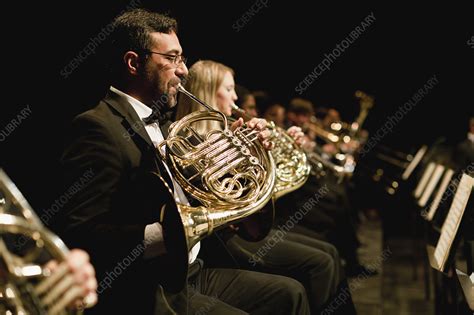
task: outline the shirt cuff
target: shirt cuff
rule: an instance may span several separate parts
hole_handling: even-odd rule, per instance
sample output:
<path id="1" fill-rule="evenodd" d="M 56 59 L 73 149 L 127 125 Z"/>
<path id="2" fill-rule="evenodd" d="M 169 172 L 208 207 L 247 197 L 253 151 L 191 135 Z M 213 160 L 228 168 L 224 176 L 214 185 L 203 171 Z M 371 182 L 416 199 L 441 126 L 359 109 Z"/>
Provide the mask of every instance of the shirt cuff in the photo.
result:
<path id="1" fill-rule="evenodd" d="M 162 226 L 158 222 L 145 226 L 144 239 L 145 248 L 143 257 L 146 259 L 154 258 L 154 257 L 165 254 L 166 250 L 164 242 Z"/>

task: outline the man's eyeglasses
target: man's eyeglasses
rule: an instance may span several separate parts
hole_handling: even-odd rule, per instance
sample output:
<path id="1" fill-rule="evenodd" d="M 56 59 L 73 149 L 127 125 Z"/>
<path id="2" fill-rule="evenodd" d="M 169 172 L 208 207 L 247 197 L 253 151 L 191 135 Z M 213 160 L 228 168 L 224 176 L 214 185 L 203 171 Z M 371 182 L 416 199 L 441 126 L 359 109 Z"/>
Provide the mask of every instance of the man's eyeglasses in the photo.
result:
<path id="1" fill-rule="evenodd" d="M 179 66 L 181 63 L 186 64 L 187 60 L 187 58 L 182 55 L 178 55 L 161 53 L 152 51 L 146 51 L 144 52 L 149 53 L 161 55 L 167 57 L 166 59 L 167 59 L 177 66 Z"/>

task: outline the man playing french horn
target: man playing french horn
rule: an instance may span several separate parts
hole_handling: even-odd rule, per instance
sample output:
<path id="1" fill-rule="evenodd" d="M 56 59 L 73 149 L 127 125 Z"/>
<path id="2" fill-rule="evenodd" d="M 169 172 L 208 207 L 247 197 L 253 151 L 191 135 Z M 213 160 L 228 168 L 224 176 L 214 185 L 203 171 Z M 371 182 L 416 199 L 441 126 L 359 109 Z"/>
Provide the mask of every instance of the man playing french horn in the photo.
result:
<path id="1" fill-rule="evenodd" d="M 213 134 L 207 139 L 193 138 L 206 145 L 192 144 L 190 138 L 184 139 L 178 132 L 172 135 L 173 143 L 167 135 L 167 111 L 175 105 L 178 92 L 188 72 L 177 35 L 177 22 L 166 16 L 141 10 L 134 10 L 125 13 L 115 19 L 110 58 L 111 66 L 111 86 L 106 97 L 94 108 L 76 117 L 72 124 L 72 138 L 61 159 L 67 183 L 91 168 L 96 174 L 87 186 L 72 198 L 58 228 L 69 246 L 87 249 L 97 271 L 99 303 L 87 312 L 94 314 L 192 314 L 205 311 L 210 314 L 310 314 L 304 287 L 298 282 L 286 277 L 239 270 L 202 268 L 202 261 L 197 258 L 201 239 L 218 227 L 232 222 L 221 222 L 218 209 L 225 207 L 227 195 L 214 194 L 215 204 L 193 208 L 181 186 L 198 178 L 186 178 L 168 170 L 187 167 L 189 160 L 180 160 L 180 151 L 190 147 L 196 150 L 193 157 L 205 151 L 208 145 L 218 150 L 228 145 L 236 158 L 236 169 L 252 170 L 244 174 L 245 180 L 229 171 L 218 178 L 203 178 L 211 186 L 229 191 L 236 204 L 242 201 L 242 207 L 235 207 L 226 212 L 226 218 L 242 219 L 245 215 L 241 209 L 258 210 L 242 200 L 249 200 L 258 204 L 271 195 L 272 181 L 272 160 L 266 150 L 271 148 L 265 120 L 257 119 L 248 122 L 236 121 L 225 133 Z M 191 168 L 194 172 L 204 165 L 203 173 L 218 165 L 221 155 L 215 160 L 197 159 Z M 189 118 L 227 121 L 216 111 Z M 187 131 L 181 120 L 169 131 Z M 192 195 L 198 200 L 206 190 L 198 186 Z M 159 145 L 166 138 L 164 160 L 158 150 Z M 193 287 L 186 286 L 187 276 L 195 279 Z M 225 163 L 210 175 L 215 175 L 229 166 Z"/>

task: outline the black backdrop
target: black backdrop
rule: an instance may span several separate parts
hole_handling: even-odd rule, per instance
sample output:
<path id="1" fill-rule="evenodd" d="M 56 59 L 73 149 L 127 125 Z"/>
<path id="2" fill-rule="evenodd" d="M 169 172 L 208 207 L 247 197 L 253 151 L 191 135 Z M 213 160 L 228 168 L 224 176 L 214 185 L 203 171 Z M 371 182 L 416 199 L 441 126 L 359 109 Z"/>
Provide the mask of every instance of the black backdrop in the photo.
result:
<path id="1" fill-rule="evenodd" d="M 44 209 L 61 195 L 57 159 L 62 149 L 64 132 L 71 118 L 76 114 L 93 106 L 105 91 L 103 63 L 100 58 L 103 44 L 99 44 L 95 53 L 85 58 L 66 79 L 61 72 L 112 19 L 129 5 L 140 3 L 142 7 L 169 13 L 180 23 L 179 36 L 185 53 L 190 59 L 190 64 L 199 59 L 211 59 L 225 63 L 236 70 L 236 81 L 252 89 L 265 89 L 284 102 L 295 95 L 295 87 L 324 59 L 324 54 L 332 51 L 372 11 L 376 20 L 302 95 L 320 106 L 332 106 L 340 110 L 345 121 L 351 121 L 358 112 L 358 103 L 353 97 L 355 90 L 360 89 L 375 96 L 375 104 L 366 122 L 366 128 L 374 133 L 384 122 L 387 115 L 392 114 L 435 74 L 440 83 L 384 138 L 383 143 L 406 150 L 423 143 L 429 143 L 443 135 L 449 143 L 455 143 L 466 136 L 468 116 L 473 114 L 473 69 L 474 49 L 469 44 L 474 32 L 472 10 L 456 6 L 449 7 L 375 6 L 348 6 L 340 2 L 331 7 L 307 1 L 246 1 L 194 2 L 122 1 L 108 3 L 99 1 L 64 2 L 60 4 L 22 1 L 2 5 L 2 13 L 13 21 L 3 20 L 3 98 L 0 120 L 1 131 L 27 105 L 32 113 L 0 143 L 0 164 L 14 180 L 36 209 Z M 259 4 L 266 4 L 253 15 L 240 31 L 234 25 Z"/>

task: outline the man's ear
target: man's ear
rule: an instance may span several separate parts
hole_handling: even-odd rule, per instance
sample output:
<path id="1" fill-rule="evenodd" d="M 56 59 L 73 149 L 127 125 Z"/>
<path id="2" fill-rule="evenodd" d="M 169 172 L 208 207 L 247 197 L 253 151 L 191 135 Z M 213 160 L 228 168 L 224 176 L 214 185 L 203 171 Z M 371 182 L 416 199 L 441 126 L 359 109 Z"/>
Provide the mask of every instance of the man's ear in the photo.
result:
<path id="1" fill-rule="evenodd" d="M 124 54 L 123 58 L 125 65 L 126 63 L 127 72 L 133 75 L 137 75 L 141 66 L 141 62 L 137 53 L 133 51 L 128 51 Z"/>

